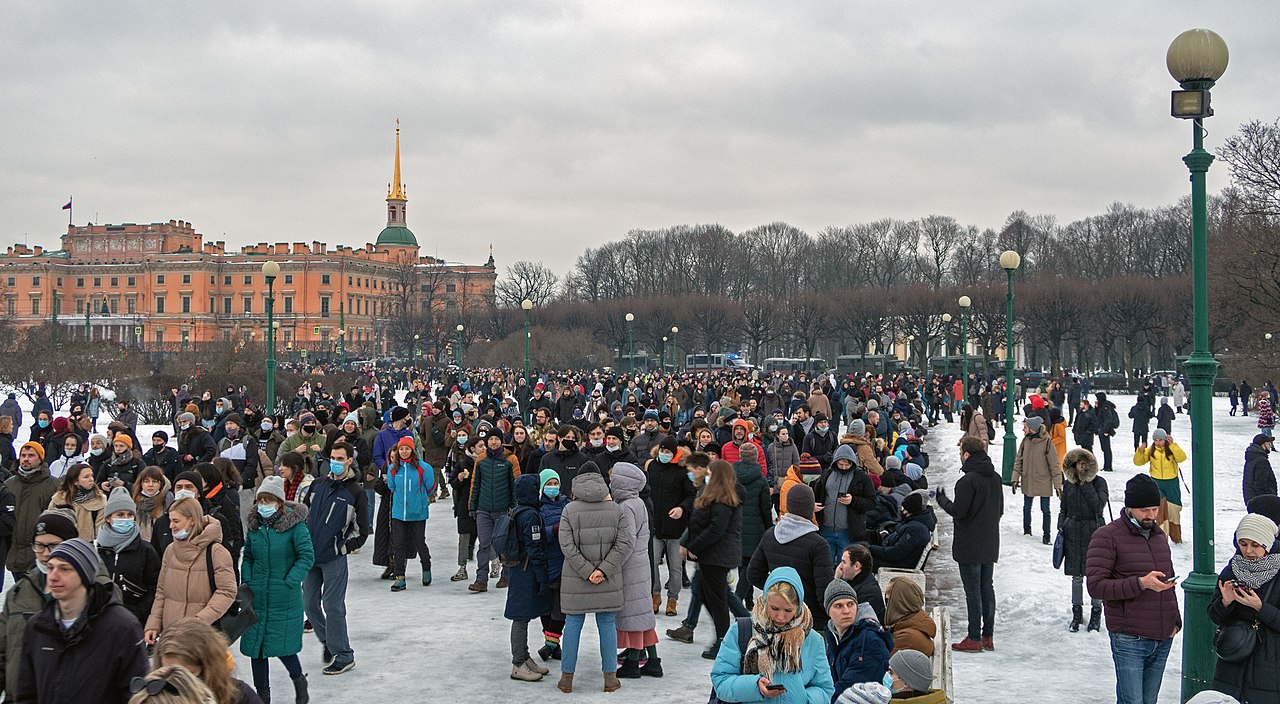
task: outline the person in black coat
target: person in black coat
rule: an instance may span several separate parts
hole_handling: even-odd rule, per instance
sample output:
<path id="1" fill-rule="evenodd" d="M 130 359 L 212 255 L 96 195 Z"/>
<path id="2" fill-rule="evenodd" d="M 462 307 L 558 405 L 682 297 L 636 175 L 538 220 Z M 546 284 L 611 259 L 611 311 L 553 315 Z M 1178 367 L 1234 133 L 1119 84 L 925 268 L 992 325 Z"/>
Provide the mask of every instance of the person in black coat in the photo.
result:
<path id="1" fill-rule="evenodd" d="M 577 440 L 581 432 L 575 427 L 570 425 L 561 425 L 557 432 L 558 440 L 556 451 L 544 454 L 536 471 L 530 467 L 526 473 L 534 474 L 546 469 L 554 469 L 561 478 L 561 493 L 572 499 L 572 481 L 585 466 L 592 461 L 579 450 Z M 598 466 L 591 462 L 593 467 Z"/>
<path id="2" fill-rule="evenodd" d="M 1263 515 L 1249 514 L 1241 519 L 1234 535 L 1237 552 L 1221 572 L 1208 609 L 1209 621 L 1219 626 L 1242 622 L 1257 627 L 1258 642 L 1250 657 L 1240 662 L 1228 662 L 1219 658 L 1216 665 L 1211 689 L 1230 695 L 1247 704 L 1280 701 L 1280 585 L 1274 557 L 1270 552 L 1277 535 L 1277 525 Z"/>
<path id="3" fill-rule="evenodd" d="M 155 596 L 161 564 L 160 556 L 152 545 L 141 538 L 136 521 L 136 506 L 128 492 L 121 486 L 113 490 L 104 507 L 105 521 L 99 528 L 96 542 L 99 555 L 113 581 L 119 587 L 125 608 L 136 616 L 140 624 L 145 623 L 150 614 Z"/>
<path id="4" fill-rule="evenodd" d="M 205 462 L 210 462 L 217 453 L 216 444 L 207 430 L 196 424 L 194 414 L 185 413 L 179 415 L 178 420 L 180 431 L 178 439 L 178 453 L 182 460 L 184 468 L 189 470 L 198 463 Z"/>
<path id="5" fill-rule="evenodd" d="M 820 534 L 828 541 L 831 549 L 832 562 L 836 563 L 849 542 L 868 541 L 867 512 L 875 506 L 875 488 L 868 474 L 856 464 L 856 456 L 852 446 L 843 444 L 836 449 L 831 466 L 825 469 L 813 484 L 816 503 L 816 512 Z"/>
<path id="6" fill-rule="evenodd" d="M 1132 429 L 1134 437 L 1134 445 L 1135 451 L 1140 445 L 1148 443 L 1151 415 L 1149 407 L 1144 396 L 1140 395 L 1128 413 L 1128 417 L 1133 420 Z"/>
<path id="7" fill-rule="evenodd" d="M 901 519 L 892 531 L 881 537 L 879 545 L 873 544 L 868 546 L 877 566 L 884 567 L 913 570 L 930 542 L 933 530 L 936 525 L 936 518 L 931 507 L 926 504 L 926 492 L 912 492 L 902 500 Z"/>
<path id="8" fill-rule="evenodd" d="M 746 578 L 753 586 L 763 590 L 769 574 L 778 567 L 792 567 L 799 573 L 804 591 L 806 603 L 810 608 L 815 630 L 825 628 L 828 619 L 823 595 L 833 576 L 834 568 L 826 540 L 821 537 L 814 521 L 814 496 L 811 488 L 804 484 L 797 484 L 789 489 L 786 499 L 788 511 L 775 525 L 766 530 L 748 565 Z"/>
<path id="9" fill-rule="evenodd" d="M 15 701 L 45 704 L 81 704 L 88 702 L 107 704 L 124 704 L 130 699 L 130 682 L 147 671 L 142 628 L 137 619 L 121 603 L 112 585 L 95 583 L 95 576 L 101 567 L 98 555 L 91 544 L 79 539 L 65 541 L 53 549 L 46 583 L 52 600 L 25 625 Z M 63 629 L 61 621 L 74 618 L 71 628 Z"/>
<path id="10" fill-rule="evenodd" d="M 683 558 L 697 562 L 701 573 L 700 583 L 701 599 L 715 622 L 716 640 L 702 655 L 707 659 L 714 659 L 719 649 L 719 645 L 729 627 L 728 584 L 727 579 L 729 571 L 741 565 L 743 490 L 737 483 L 732 466 L 723 460 L 711 461 L 706 487 L 695 502 L 686 537 L 682 543 L 681 554 Z"/>
<path id="11" fill-rule="evenodd" d="M 1243 475 L 1243 490 L 1244 500 L 1247 506 L 1257 496 L 1277 494 L 1277 480 L 1269 460 L 1269 455 L 1274 449 L 1274 441 L 1272 437 L 1264 434 L 1258 434 L 1253 439 L 1252 444 L 1245 450 L 1245 461 Z"/>
<path id="12" fill-rule="evenodd" d="M 839 443 L 837 434 L 831 430 L 830 421 L 822 412 L 816 412 L 813 417 L 814 421 L 811 432 L 805 435 L 801 448 L 801 454 L 806 453 L 818 460 L 824 469 L 830 466 L 834 459 L 834 454 Z"/>
<path id="13" fill-rule="evenodd" d="M 1071 424 L 1074 441 L 1079 447 L 1092 451 L 1094 436 L 1097 430 L 1096 424 L 1097 418 L 1094 410 L 1087 399 L 1081 399 L 1078 404 L 1078 412 L 1073 423 Z"/>
<path id="14" fill-rule="evenodd" d="M 1172 423 L 1176 415 L 1173 407 L 1169 405 L 1168 398 L 1162 398 L 1160 407 L 1156 415 L 1157 428 L 1165 430 L 1168 434 L 1172 434 Z"/>
<path id="15" fill-rule="evenodd" d="M 742 555 L 738 573 L 738 582 L 735 592 L 747 609 L 751 609 L 753 602 L 753 586 L 745 576 L 751 559 L 765 531 L 773 525 L 773 513 L 769 486 L 764 477 L 758 449 L 753 443 L 744 443 L 741 447 L 740 460 L 733 464 L 735 474 L 744 494 L 742 529 Z"/>
<path id="16" fill-rule="evenodd" d="M 239 509 L 234 500 L 238 487 L 226 486 L 217 467 L 211 463 L 198 463 L 192 472 L 183 473 L 180 477 L 198 473 L 202 480 L 200 496 L 206 501 L 209 507 L 206 513 L 220 522 L 223 530 L 223 545 L 230 553 L 238 575 L 241 550 L 245 543 L 243 526 Z"/>
<path id="17" fill-rule="evenodd" d="M 1115 404 L 1109 400 L 1104 392 L 1099 392 L 1094 395 L 1096 400 L 1095 411 L 1095 430 L 1103 460 L 1102 471 L 1112 471 L 1113 455 L 1111 445 L 1111 439 L 1119 428 L 1120 422 Z"/>
<path id="18" fill-rule="evenodd" d="M 183 471 L 183 464 L 180 456 L 177 451 L 168 446 L 169 435 L 163 430 L 157 430 L 152 436 L 152 445 L 142 456 L 143 466 L 156 466 L 162 469 L 165 477 L 172 484 L 176 479 L 177 475 Z"/>
<path id="19" fill-rule="evenodd" d="M 1095 456 L 1085 449 L 1073 449 L 1067 453 L 1062 463 L 1064 481 L 1057 527 L 1063 537 L 1063 569 L 1072 581 L 1072 618 L 1069 624 L 1069 631 L 1077 632 L 1083 623 L 1083 596 L 1087 551 L 1094 532 L 1105 524 L 1104 513 L 1108 503 L 1108 487 L 1106 481 L 1098 475 L 1099 469 Z M 1088 631 L 1100 631 L 1102 611 L 1102 601 L 1093 598 Z"/>
<path id="20" fill-rule="evenodd" d="M 953 559 L 958 563 L 966 598 L 968 614 L 968 630 L 966 638 L 953 645 L 953 649 L 965 652 L 978 652 L 987 647 L 993 648 L 993 630 L 996 606 L 993 579 L 994 566 L 999 556 L 999 522 L 1004 510 L 1001 478 L 979 439 L 969 436 L 961 440 L 960 451 L 962 476 L 956 483 L 953 501 L 941 486 L 937 491 L 937 505 L 954 518 Z"/>
<path id="21" fill-rule="evenodd" d="M 684 533 L 692 513 L 696 492 L 693 482 L 689 480 L 683 458 L 677 455 L 681 450 L 660 449 L 658 455 L 644 466 L 647 477 L 647 485 L 653 507 L 652 533 L 653 547 L 650 553 L 653 559 L 652 579 L 656 597 L 661 586 L 657 564 L 658 557 L 664 557 L 668 568 L 667 597 L 669 602 L 678 601 L 683 581 L 683 563 L 679 553 L 679 540 Z"/>

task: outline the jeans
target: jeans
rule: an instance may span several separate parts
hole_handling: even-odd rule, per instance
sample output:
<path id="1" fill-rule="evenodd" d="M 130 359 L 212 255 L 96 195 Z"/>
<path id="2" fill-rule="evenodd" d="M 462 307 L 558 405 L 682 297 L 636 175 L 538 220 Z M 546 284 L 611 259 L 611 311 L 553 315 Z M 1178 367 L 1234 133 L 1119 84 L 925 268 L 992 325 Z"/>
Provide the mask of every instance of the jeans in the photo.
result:
<path id="1" fill-rule="evenodd" d="M 492 553 L 492 546 L 493 530 L 498 519 L 503 516 L 506 512 L 477 511 L 475 517 L 477 526 L 479 546 L 477 553 L 477 566 L 476 583 L 487 584 L 488 576 L 487 570 Z M 506 570 L 504 566 L 503 570 L 504 574 Z"/>
<path id="2" fill-rule="evenodd" d="M 970 639 L 977 640 L 981 637 L 993 637 L 996 604 L 993 583 L 993 563 L 982 564 L 960 564 L 959 569 L 965 594 L 968 616 L 968 630 L 967 635 Z"/>
<path id="3" fill-rule="evenodd" d="M 251 658 L 251 665 L 252 677 L 255 689 L 261 692 L 268 691 L 270 687 L 269 658 Z M 295 654 L 278 658 L 285 667 L 291 679 L 296 679 L 302 676 L 302 668 L 298 656 Z"/>
<path id="4" fill-rule="evenodd" d="M 616 672 L 618 667 L 617 646 L 616 612 L 598 612 L 594 614 L 600 641 L 600 652 L 603 672 Z M 561 641 L 562 653 L 562 673 L 572 674 L 576 671 L 580 640 L 585 620 L 585 614 L 566 614 L 565 625 Z"/>
<path id="5" fill-rule="evenodd" d="M 1050 497 L 1039 497 L 1042 516 L 1042 521 L 1043 535 L 1050 536 Z M 1030 532 L 1031 528 L 1031 515 L 1034 496 L 1024 496 L 1023 507 L 1023 514 L 1024 532 Z"/>
<path id="6" fill-rule="evenodd" d="M 1071 577 L 1071 594 L 1073 607 L 1082 607 L 1083 602 L 1084 580 L 1084 575 L 1076 575 Z M 1095 609 L 1102 609 L 1102 602 L 1098 599 L 1091 599 L 1091 607 Z"/>
<path id="7" fill-rule="evenodd" d="M 1116 670 L 1117 686 L 1117 704 L 1156 704 L 1172 639 L 1155 640 L 1111 631 L 1110 636 L 1112 655 Z"/>
<path id="8" fill-rule="evenodd" d="M 350 645 L 347 628 L 345 599 L 348 582 L 348 562 L 345 555 L 330 561 L 314 565 L 308 572 L 303 583 L 304 605 L 306 617 L 310 621 L 319 640 L 334 656 L 336 661 L 351 662 L 355 657 Z"/>
<path id="9" fill-rule="evenodd" d="M 528 647 L 528 633 L 530 621 L 526 619 L 520 620 L 512 620 L 510 632 L 510 641 L 512 657 L 512 663 L 515 667 L 521 665 L 530 659 Z"/>
<path id="10" fill-rule="evenodd" d="M 475 551 L 476 537 L 475 533 L 459 533 L 458 556 L 458 563 L 460 567 L 465 567 L 470 559 L 473 559 Z"/>
<path id="11" fill-rule="evenodd" d="M 698 568 L 690 581 L 690 587 L 691 597 L 686 617 L 682 623 L 692 629 L 696 629 L 699 621 L 703 603 L 700 592 L 702 570 Z M 736 618 L 751 616 L 751 614 L 743 605 L 736 595 L 729 591 L 726 584 L 726 599 L 732 616 Z"/>
<path id="12" fill-rule="evenodd" d="M 1103 466 L 1103 471 L 1112 471 L 1112 465 L 1113 455 L 1111 445 L 1111 436 L 1105 433 L 1098 435 L 1099 447 L 1104 459 Z"/>
<path id="13" fill-rule="evenodd" d="M 374 489 L 371 486 L 365 489 L 367 498 L 368 512 L 368 519 L 369 525 L 373 526 L 376 525 L 375 520 L 375 512 L 376 494 Z"/>
<path id="14" fill-rule="evenodd" d="M 664 557 L 668 573 L 666 585 L 667 598 L 671 600 L 678 600 L 682 588 L 683 570 L 683 560 L 679 555 L 679 539 L 662 539 L 656 537 L 652 538 L 652 547 L 651 554 L 653 563 L 652 580 L 656 594 L 660 592 L 659 569 L 657 563 L 659 558 Z"/>
<path id="15" fill-rule="evenodd" d="M 416 555 L 420 558 L 424 575 L 431 570 L 431 559 L 430 552 L 425 539 L 425 529 L 426 521 L 402 521 L 393 518 L 391 522 L 392 556 L 391 565 L 393 574 L 404 577 L 408 560 Z"/>
<path id="16" fill-rule="evenodd" d="M 819 535 L 825 539 L 829 546 L 833 565 L 838 565 L 842 558 L 842 554 L 849 543 L 847 531 L 841 530 L 832 531 L 824 528 L 819 528 Z"/>

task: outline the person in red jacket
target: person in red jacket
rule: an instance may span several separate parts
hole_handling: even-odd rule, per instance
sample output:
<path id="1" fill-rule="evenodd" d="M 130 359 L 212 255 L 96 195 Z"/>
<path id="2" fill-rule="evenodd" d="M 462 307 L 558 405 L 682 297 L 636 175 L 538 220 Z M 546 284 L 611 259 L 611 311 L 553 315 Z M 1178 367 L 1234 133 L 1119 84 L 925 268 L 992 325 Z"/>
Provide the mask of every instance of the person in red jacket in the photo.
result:
<path id="1" fill-rule="evenodd" d="M 1174 588 L 1175 576 L 1168 540 L 1156 521 L 1161 497 L 1159 487 L 1149 475 L 1138 474 L 1126 484 L 1125 507 L 1114 521 L 1094 532 L 1087 551 L 1086 575 L 1090 596 L 1104 602 L 1105 619 L 1116 669 L 1118 702 L 1124 704 L 1156 701 L 1172 640 L 1183 626 Z"/>

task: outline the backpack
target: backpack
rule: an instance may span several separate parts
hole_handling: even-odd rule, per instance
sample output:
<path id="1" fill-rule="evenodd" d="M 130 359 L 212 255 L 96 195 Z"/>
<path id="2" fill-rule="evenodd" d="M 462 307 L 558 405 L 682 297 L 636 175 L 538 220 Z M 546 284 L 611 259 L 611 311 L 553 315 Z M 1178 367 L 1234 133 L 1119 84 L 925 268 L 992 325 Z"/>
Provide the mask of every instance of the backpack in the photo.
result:
<path id="1" fill-rule="evenodd" d="M 737 641 L 741 659 L 739 665 L 739 672 L 741 673 L 742 665 L 745 660 L 747 649 L 751 639 L 753 627 L 751 616 L 746 617 L 740 617 L 736 619 L 738 628 L 737 635 Z M 728 704 L 721 701 L 718 697 L 713 686 L 708 700 L 708 704 Z"/>
<path id="2" fill-rule="evenodd" d="M 535 510 L 527 506 L 517 506 L 498 518 L 494 525 L 492 543 L 495 553 L 503 566 L 510 567 L 520 565 L 527 560 L 527 551 L 521 535 L 518 518 L 521 512 Z M 541 540 L 541 520 L 534 526 L 534 539 Z"/>
<path id="3" fill-rule="evenodd" d="M 445 447 L 446 439 L 444 432 L 439 424 L 432 423 L 431 428 L 431 438 L 436 447 Z"/>

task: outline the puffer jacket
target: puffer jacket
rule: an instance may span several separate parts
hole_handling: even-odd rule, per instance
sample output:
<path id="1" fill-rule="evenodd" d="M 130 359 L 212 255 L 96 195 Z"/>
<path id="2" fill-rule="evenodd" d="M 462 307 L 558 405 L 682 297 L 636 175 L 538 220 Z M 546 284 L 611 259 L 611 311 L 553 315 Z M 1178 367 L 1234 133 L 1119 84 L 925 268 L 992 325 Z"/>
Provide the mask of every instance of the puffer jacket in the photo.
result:
<path id="1" fill-rule="evenodd" d="M 23 635 L 27 621 L 42 610 L 53 598 L 45 592 L 45 579 L 43 573 L 34 567 L 16 580 L 5 596 L 3 609 L 0 613 L 0 637 L 3 641 L 0 645 L 0 669 L 4 674 L 5 701 L 15 701 L 18 673 L 21 661 Z"/>
<path id="2" fill-rule="evenodd" d="M 398 460 L 387 464 L 387 470 L 384 479 L 391 494 L 391 518 L 400 521 L 423 521 L 429 518 L 429 499 L 436 491 L 436 476 L 432 467 L 419 460 L 412 460 L 412 464 Z"/>
<path id="3" fill-rule="evenodd" d="M 162 631 L 166 624 L 171 624 L 182 618 L 193 616 L 210 625 L 221 618 L 234 601 L 237 589 L 235 572 L 230 554 L 222 544 L 222 526 L 217 520 L 206 516 L 203 528 L 199 534 L 187 540 L 175 540 L 164 553 L 153 607 L 144 630 Z M 211 593 L 206 554 L 210 553 L 214 570 L 215 591 Z"/>
<path id="4" fill-rule="evenodd" d="M 829 546 L 819 534 L 815 524 L 793 514 L 779 519 L 778 523 L 765 532 L 756 551 L 751 557 L 746 576 L 749 582 L 757 588 L 763 589 L 770 573 L 778 567 L 789 567 L 797 571 L 806 595 L 806 605 L 810 608 L 815 628 L 820 629 L 826 626 L 827 616 L 824 603 L 825 590 L 832 580 L 834 570 Z"/>
<path id="5" fill-rule="evenodd" d="M 554 539 L 546 530 L 540 510 L 539 478 L 533 475 L 523 475 L 515 482 L 516 508 L 512 516 L 524 547 L 526 559 L 507 568 L 507 574 L 509 581 L 504 612 L 504 618 L 515 620 L 532 620 L 549 613 L 553 606 L 550 597 L 551 579 L 548 568 L 548 552 Z"/>
<path id="6" fill-rule="evenodd" d="M 656 623 L 649 598 L 652 584 L 649 557 L 650 535 L 648 510 L 638 494 L 646 485 L 645 473 L 632 463 L 620 462 L 613 466 L 610 485 L 613 498 L 626 516 L 630 532 L 630 543 L 623 566 L 623 584 L 624 604 L 617 616 L 617 630 L 622 631 L 643 632 L 656 628 Z"/>
<path id="7" fill-rule="evenodd" d="M 548 579 L 554 582 L 560 579 L 564 560 L 564 555 L 560 548 L 558 539 L 561 520 L 564 508 L 568 505 L 569 501 L 562 493 L 554 499 L 549 498 L 544 493 L 540 493 L 538 506 L 543 522 L 546 547 L 546 553 Z M 517 499 L 519 499 L 519 489 L 517 485 Z"/>
<path id="8" fill-rule="evenodd" d="M 769 445 L 765 454 L 767 468 L 772 474 L 775 479 L 773 486 L 780 485 L 790 468 L 799 464 L 800 458 L 799 450 L 794 442 L 789 439 L 785 442 L 776 440 Z"/>
<path id="9" fill-rule="evenodd" d="M 306 521 L 308 509 L 305 505 L 286 501 L 282 512 L 277 514 L 272 525 L 265 525 L 256 509 L 249 513 L 247 523 L 249 529 L 241 567 L 242 581 L 253 589 L 255 596 L 253 606 L 259 620 L 244 633 L 240 641 L 241 654 L 251 658 L 265 658 L 295 655 L 302 650 L 302 629 L 297 623 L 303 619 L 302 581 L 314 563 L 314 553 Z"/>
<path id="10" fill-rule="evenodd" d="M 653 535 L 658 538 L 674 540 L 680 538 L 686 528 L 692 512 L 696 491 L 685 467 L 682 455 L 678 455 L 671 463 L 660 463 L 656 457 L 645 465 L 650 496 L 653 506 L 654 525 L 652 527 Z M 682 508 L 681 518 L 672 518 L 668 515 L 673 508 Z"/>
<path id="11" fill-rule="evenodd" d="M 739 506 L 732 506 L 718 501 L 704 507 L 698 507 L 696 500 L 686 536 L 682 540 L 682 544 L 698 563 L 727 568 L 736 568 L 742 565 L 742 538 L 743 490 L 739 488 Z"/>
<path id="12" fill-rule="evenodd" d="M 931 658 L 934 653 L 934 639 L 937 633 L 937 627 L 936 623 L 929 614 L 922 610 L 919 610 L 902 618 L 889 626 L 893 637 L 893 648 L 891 654 L 901 650 L 918 650 Z"/>
<path id="13" fill-rule="evenodd" d="M 1089 596 L 1104 601 L 1106 626 L 1110 632 L 1158 640 L 1169 639 L 1182 628 L 1182 620 L 1175 589 L 1160 592 L 1144 589 L 1139 579 L 1154 570 L 1167 575 L 1175 575 L 1168 539 L 1157 524 L 1146 537 L 1131 519 L 1127 509 L 1122 509 L 1116 520 L 1096 530 L 1089 545 L 1086 570 Z"/>
<path id="14" fill-rule="evenodd" d="M 1068 576 L 1083 576 L 1086 572 L 1086 558 L 1090 541 L 1095 531 L 1106 523 L 1104 516 L 1108 500 L 1108 487 L 1105 479 L 1099 476 L 1096 458 L 1088 450 L 1077 449 L 1069 451 L 1063 463 L 1064 484 L 1057 528 L 1063 531 L 1064 560 L 1063 569 Z M 1085 465 L 1083 470 L 1076 468 L 1081 461 Z"/>
<path id="15" fill-rule="evenodd" d="M 575 498 L 563 509 L 558 541 L 565 558 L 561 579 L 561 611 L 567 614 L 579 614 L 619 611 L 623 605 L 624 576 L 623 565 L 632 546 L 630 542 L 634 532 L 626 513 L 614 502 L 607 500 L 609 491 L 601 474 L 590 472 L 579 475 L 575 483 Z M 600 585 L 591 584 L 587 578 L 598 568 L 606 578 Z"/>
<path id="16" fill-rule="evenodd" d="M 1246 506 L 1256 497 L 1262 495 L 1275 495 L 1277 491 L 1277 484 L 1276 477 L 1269 460 L 1269 452 L 1258 445 L 1251 444 L 1245 451 L 1245 460 L 1243 476 L 1243 495 Z"/>
<path id="17" fill-rule="evenodd" d="M 745 499 L 742 506 L 742 514 L 741 547 L 744 560 L 749 559 L 755 551 L 765 531 L 773 525 L 772 514 L 772 506 L 768 484 L 761 476 L 760 465 L 740 461 L 732 464 L 739 483 L 745 492 Z"/>
<path id="18" fill-rule="evenodd" d="M 797 465 L 789 468 L 779 488 L 779 517 L 788 513 L 787 502 L 786 497 L 789 490 L 793 487 L 800 484 L 807 484 L 804 478 L 801 474 Z M 816 515 L 812 522 L 817 525 Z"/>
<path id="19" fill-rule="evenodd" d="M 117 550 L 98 543 L 97 548 L 103 566 L 120 590 L 123 605 L 138 619 L 139 624 L 146 621 L 152 608 L 162 562 L 155 549 L 138 534 L 130 541 Z"/>
<path id="20" fill-rule="evenodd" d="M 1179 464 L 1187 460 L 1187 455 L 1177 443 L 1169 441 L 1167 446 L 1168 454 L 1160 448 L 1152 446 L 1135 451 L 1134 464 L 1139 467 L 1149 465 L 1151 478 L 1160 480 L 1175 479 L 1179 476 Z"/>
<path id="21" fill-rule="evenodd" d="M 926 507 L 923 512 L 903 519 L 895 526 L 893 532 L 883 538 L 879 545 L 868 545 L 876 566 L 905 569 L 914 569 L 924 551 L 928 547 L 936 520 L 932 507 Z"/>
<path id="22" fill-rule="evenodd" d="M 1012 481 L 1025 497 L 1048 497 L 1060 493 L 1062 488 L 1061 464 L 1057 449 L 1042 427 L 1035 432 L 1026 434 L 1019 445 L 1014 464 Z"/>
<path id="23" fill-rule="evenodd" d="M 893 635 L 880 622 L 870 605 L 859 602 L 855 621 L 843 635 L 837 635 L 833 624 L 829 623 L 823 633 L 827 647 L 827 658 L 831 668 L 836 692 L 843 692 L 854 684 L 865 682 L 879 682 L 887 671 L 890 654 L 894 647 Z"/>
<path id="24" fill-rule="evenodd" d="M 306 520 L 314 554 L 315 564 L 323 564 L 345 556 L 363 545 L 372 531 L 369 524 L 367 496 L 353 470 L 349 466 L 345 473 L 337 478 L 329 476 L 314 481 L 303 501 L 309 510 Z"/>
<path id="25" fill-rule="evenodd" d="M 515 505 L 514 484 L 521 472 L 514 454 L 504 449 L 500 450 L 506 456 L 498 458 L 490 457 L 486 451 L 481 451 L 477 456 L 471 478 L 470 507 L 472 513 L 481 512 L 497 512 L 509 510 Z"/>

